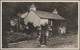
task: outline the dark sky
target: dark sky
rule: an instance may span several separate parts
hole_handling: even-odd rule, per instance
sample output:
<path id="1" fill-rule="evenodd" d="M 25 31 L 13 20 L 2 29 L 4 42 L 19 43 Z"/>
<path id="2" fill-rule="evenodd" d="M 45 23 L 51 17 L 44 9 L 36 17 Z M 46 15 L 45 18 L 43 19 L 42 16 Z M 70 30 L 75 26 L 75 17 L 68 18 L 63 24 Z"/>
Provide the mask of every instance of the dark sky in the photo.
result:
<path id="1" fill-rule="evenodd" d="M 37 10 L 47 11 L 50 12 L 54 12 L 52 11 L 56 8 L 59 14 L 60 15 L 65 18 L 67 18 L 65 19 L 69 22 L 72 22 L 70 23 L 76 26 L 78 25 L 78 3 L 76 2 L 34 2 L 34 3 L 37 8 Z M 17 15 L 17 13 L 23 13 L 29 10 L 29 8 L 32 3 L 33 2 L 3 2 L 2 5 L 2 14 L 3 22 L 3 26 L 7 25 L 8 24 L 5 24 L 9 22 L 9 18 L 11 18 Z"/>

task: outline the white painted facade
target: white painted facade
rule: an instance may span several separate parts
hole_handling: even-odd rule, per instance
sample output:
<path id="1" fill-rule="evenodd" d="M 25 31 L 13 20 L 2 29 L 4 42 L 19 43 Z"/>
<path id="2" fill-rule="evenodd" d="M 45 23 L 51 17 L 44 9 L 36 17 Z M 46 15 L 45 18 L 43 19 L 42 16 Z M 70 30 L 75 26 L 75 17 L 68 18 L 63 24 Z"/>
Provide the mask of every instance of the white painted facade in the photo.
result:
<path id="1" fill-rule="evenodd" d="M 32 11 L 30 11 L 28 15 L 28 16 L 25 17 L 24 20 L 25 25 L 29 24 L 27 23 L 29 22 L 33 23 L 33 24 L 35 27 L 38 26 L 46 24 L 44 23 L 48 24 L 48 19 L 42 19 Z"/>

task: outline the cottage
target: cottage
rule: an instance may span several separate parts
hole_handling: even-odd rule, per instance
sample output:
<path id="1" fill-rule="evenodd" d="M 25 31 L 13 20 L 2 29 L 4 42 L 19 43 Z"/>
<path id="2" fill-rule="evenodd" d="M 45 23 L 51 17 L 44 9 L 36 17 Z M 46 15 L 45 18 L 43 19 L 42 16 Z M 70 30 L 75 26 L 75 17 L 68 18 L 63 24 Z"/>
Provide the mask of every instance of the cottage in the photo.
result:
<path id="1" fill-rule="evenodd" d="M 42 25 L 48 24 L 49 26 L 53 26 L 55 23 L 55 21 L 59 20 L 60 21 L 64 21 L 66 19 L 62 17 L 58 14 L 58 13 L 56 9 L 51 13 L 49 12 L 44 11 L 36 10 L 36 8 L 34 4 L 32 4 L 30 8 L 30 11 L 25 13 L 22 15 L 21 16 L 23 19 L 24 17 L 24 24 L 27 25 L 29 21 L 30 22 L 33 23 L 34 27 L 39 26 L 40 27 Z M 56 24 L 57 24 L 58 23 L 56 23 Z"/>
<path id="2" fill-rule="evenodd" d="M 36 26 L 39 26 L 44 24 L 47 23 L 48 24 L 50 22 L 52 23 L 52 21 L 50 21 L 55 19 L 55 20 L 66 20 L 62 17 L 60 15 L 58 15 L 56 9 L 53 11 L 53 13 L 49 13 L 50 12 L 40 11 L 40 10 L 36 10 L 36 8 L 35 5 L 32 4 L 30 8 L 30 12 L 27 12 L 22 15 L 21 15 L 22 18 L 24 18 L 24 22 L 27 25 L 28 22 L 30 22 L 34 24 L 35 28 Z M 52 19 L 50 20 L 50 19 Z"/>

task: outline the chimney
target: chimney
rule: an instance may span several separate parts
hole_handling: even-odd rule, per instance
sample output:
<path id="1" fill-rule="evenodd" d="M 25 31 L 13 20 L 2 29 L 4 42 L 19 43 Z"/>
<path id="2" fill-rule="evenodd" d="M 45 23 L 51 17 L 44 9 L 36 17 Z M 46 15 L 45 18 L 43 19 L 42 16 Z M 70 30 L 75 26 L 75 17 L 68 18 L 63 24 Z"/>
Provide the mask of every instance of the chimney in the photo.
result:
<path id="1" fill-rule="evenodd" d="M 58 14 L 58 13 L 56 9 L 54 9 L 53 13 Z"/>
<path id="2" fill-rule="evenodd" d="M 36 11 L 36 8 L 34 4 L 32 2 L 32 5 L 30 7 L 30 11 Z"/>

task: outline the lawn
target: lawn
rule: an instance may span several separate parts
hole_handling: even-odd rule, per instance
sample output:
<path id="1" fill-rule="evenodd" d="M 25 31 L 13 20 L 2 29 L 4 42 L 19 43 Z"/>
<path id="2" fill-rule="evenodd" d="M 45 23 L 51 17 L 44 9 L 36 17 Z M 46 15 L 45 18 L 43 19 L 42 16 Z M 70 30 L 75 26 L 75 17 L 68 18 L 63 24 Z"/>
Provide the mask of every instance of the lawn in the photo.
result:
<path id="1" fill-rule="evenodd" d="M 40 47 L 39 45 L 39 43 L 40 45 L 39 40 L 35 39 L 36 40 L 31 40 L 27 41 L 29 40 L 15 42 L 13 43 L 8 43 L 8 47 L 10 48 L 77 48 L 78 46 L 78 35 L 76 34 L 77 35 L 69 34 L 71 35 L 63 36 L 58 36 L 60 35 L 47 39 L 47 45 L 44 47 Z"/>

